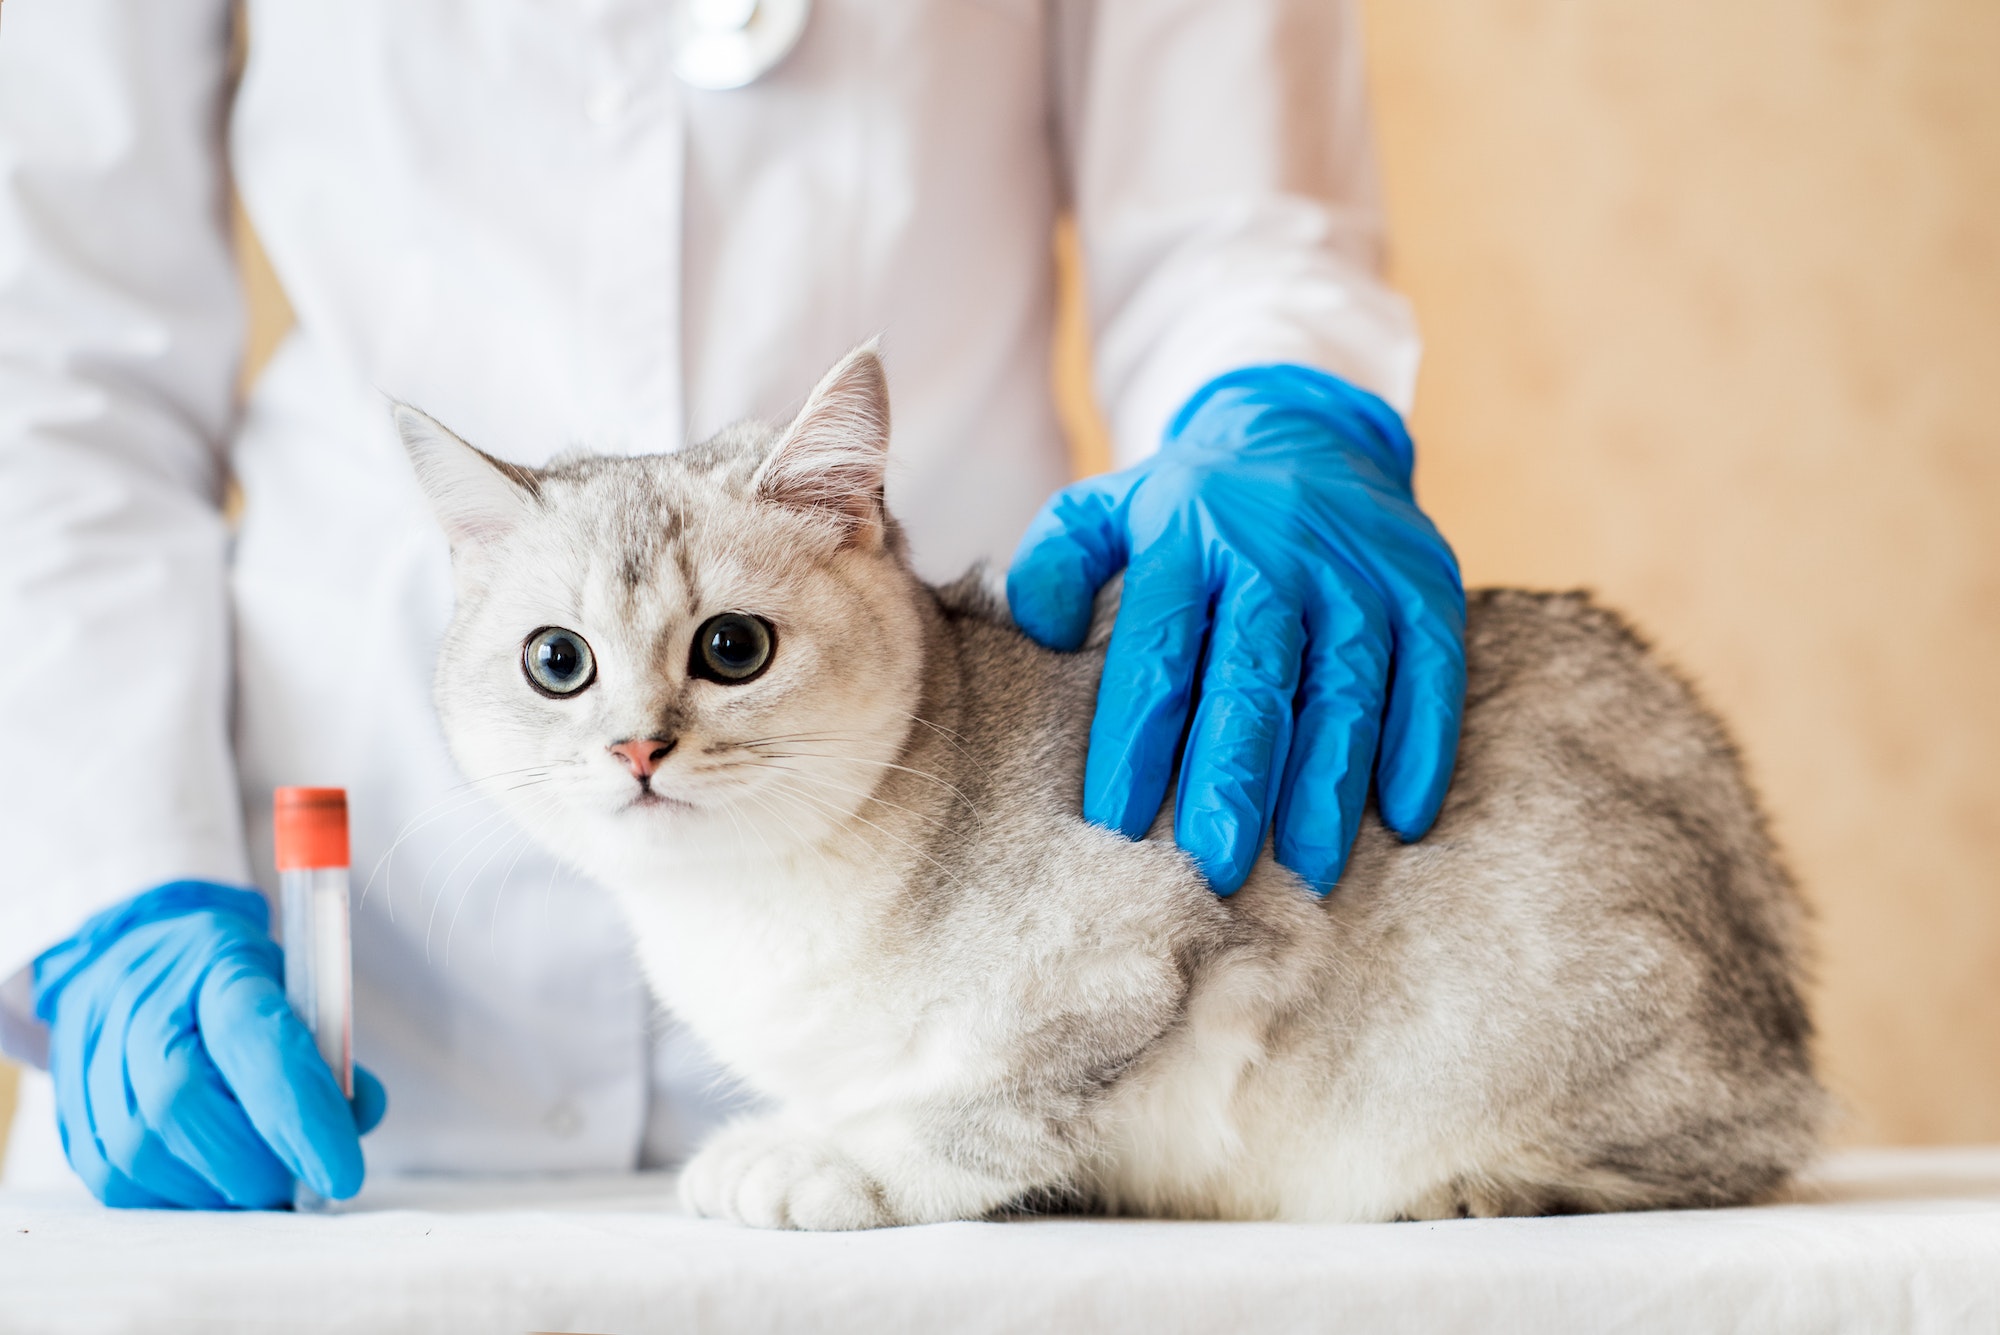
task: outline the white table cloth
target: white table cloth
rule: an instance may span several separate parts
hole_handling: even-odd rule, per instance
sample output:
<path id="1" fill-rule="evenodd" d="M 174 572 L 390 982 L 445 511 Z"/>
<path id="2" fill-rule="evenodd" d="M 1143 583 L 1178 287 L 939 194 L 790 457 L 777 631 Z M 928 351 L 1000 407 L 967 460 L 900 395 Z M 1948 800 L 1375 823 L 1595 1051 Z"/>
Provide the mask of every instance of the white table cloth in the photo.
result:
<path id="1" fill-rule="evenodd" d="M 1848 1152 L 1830 1159 L 1782 1203 L 1737 1210 L 1362 1226 L 1204 1224 L 1070 1219 L 956 1224 L 843 1235 L 762 1233 L 678 1214 L 667 1178 L 382 1182 L 340 1216 L 105 1211 L 78 1194 L 0 1191 L 0 1331 L 784 1331 L 1425 1332 L 2000 1332 L 2000 1149 Z"/>

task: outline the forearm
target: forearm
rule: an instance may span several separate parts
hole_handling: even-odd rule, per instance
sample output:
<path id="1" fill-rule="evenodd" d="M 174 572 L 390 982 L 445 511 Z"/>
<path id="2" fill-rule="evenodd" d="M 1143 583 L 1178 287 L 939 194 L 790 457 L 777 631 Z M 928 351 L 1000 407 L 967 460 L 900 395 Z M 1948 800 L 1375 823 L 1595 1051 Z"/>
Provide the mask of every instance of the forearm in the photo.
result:
<path id="1" fill-rule="evenodd" d="M 241 321 L 224 223 L 222 154 L 227 8 L 220 0 L 167 0 L 142 6 L 103 0 L 14 0 L 0 47 L 0 611 L 29 647 L 0 662 L 0 735 L 7 739 L 9 764 L 0 771 L 0 828 L 9 856 L 0 878 L 0 980 L 103 906 L 177 875 L 244 880 L 240 819 L 228 743 L 232 648 L 227 615 L 225 528 L 219 507 Z"/>
<path id="2" fill-rule="evenodd" d="M 1058 31 L 1061 106 L 1067 160 L 1088 270 L 1099 387 L 1121 463 L 1151 453 L 1168 418 L 1196 389 L 1221 373 L 1246 365 L 1287 362 L 1327 369 L 1407 411 L 1419 350 L 1408 307 L 1379 277 L 1383 224 L 1356 15 L 1345 0 L 1188 0 L 1170 5 L 1080 7 Z"/>
<path id="3" fill-rule="evenodd" d="M 35 628 L 33 653 L 12 655 L 0 669 L 0 734 L 8 739 L 9 764 L 0 770 L 0 821 L 10 853 L 0 876 L 0 979 L 92 912 L 158 882 L 185 876 L 242 883 L 246 873 L 228 730 L 231 674 L 223 522 L 204 499 L 52 443 L 11 449 L 0 463 L 0 613 L 12 626 Z"/>

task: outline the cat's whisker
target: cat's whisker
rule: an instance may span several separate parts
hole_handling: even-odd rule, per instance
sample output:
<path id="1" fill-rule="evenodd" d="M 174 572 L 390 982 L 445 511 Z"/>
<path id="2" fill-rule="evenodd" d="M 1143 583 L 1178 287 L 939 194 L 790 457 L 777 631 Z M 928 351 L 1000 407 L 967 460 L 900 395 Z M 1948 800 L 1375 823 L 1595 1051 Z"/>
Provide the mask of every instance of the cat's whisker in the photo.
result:
<path id="1" fill-rule="evenodd" d="M 778 762 L 788 759 L 801 759 L 880 764 L 863 757 L 831 756 L 803 753 L 760 753 L 755 761 L 729 763 L 689 769 L 689 774 L 711 780 L 714 776 L 745 772 L 753 774 L 769 771 L 782 771 L 863 799 L 865 803 L 873 803 L 926 822 L 939 829 L 950 828 L 949 823 L 929 813 L 884 797 L 875 788 L 864 788 L 842 783 L 827 775 Z M 968 801 L 967 807 L 977 814 Z"/>
<path id="2" fill-rule="evenodd" d="M 460 866 L 483 846 L 490 843 L 494 846 L 482 862 L 462 883 L 448 924 L 443 954 L 443 965 L 448 968 L 456 923 L 473 888 L 480 884 L 487 867 L 518 839 L 528 839 L 530 834 L 521 813 L 507 811 L 508 815 L 514 818 L 512 826 L 490 831 L 462 857 L 440 887 L 440 900 Z M 541 805 L 533 810 L 537 813 L 555 800 L 555 794 L 542 795 Z M 503 887 L 496 887 L 493 916 L 496 927 L 500 894 Z"/>
<path id="3" fill-rule="evenodd" d="M 497 944 L 497 926 L 501 904 L 510 885 L 513 872 L 528 849 L 541 842 L 540 831 L 546 827 L 547 820 L 560 806 L 562 797 L 561 790 L 540 795 L 538 804 L 518 814 L 517 838 L 519 845 L 502 876 L 495 887 L 489 922 L 489 951 Z M 448 964 L 452 930 L 448 926 L 445 957 Z M 486 864 L 482 864 L 474 879 L 483 874 Z"/>
<path id="4" fill-rule="evenodd" d="M 516 822 L 510 831 L 494 831 L 493 848 L 463 884 L 451 919 L 448 923 L 443 954 L 444 966 L 449 966 L 456 923 L 473 888 L 482 886 L 485 872 L 495 859 L 517 843 L 525 845 L 532 837 L 522 817 L 524 813 L 515 813 Z M 500 904 L 504 894 L 504 883 L 492 886 L 492 910 L 489 921 L 489 951 L 497 940 L 497 922 Z"/>
<path id="5" fill-rule="evenodd" d="M 829 776 L 775 762 L 768 762 L 757 767 L 762 770 L 780 771 L 800 778 L 862 799 L 864 808 L 871 803 L 922 821 L 940 831 L 951 829 L 950 823 L 920 810 L 883 798 L 874 790 L 841 783 Z"/>
<path id="6" fill-rule="evenodd" d="M 880 741 L 879 736 L 848 730 L 821 729 L 734 739 L 714 744 L 711 749 L 722 750 L 792 744 L 803 742 L 849 742 Z"/>
<path id="7" fill-rule="evenodd" d="M 795 822 L 788 818 L 784 812 L 767 799 L 767 795 L 752 791 L 745 794 L 747 798 L 777 819 L 794 838 L 796 847 L 802 847 L 811 851 L 829 877 L 834 876 L 833 868 L 819 840 L 808 838 L 803 835 Z M 771 855 L 774 862 L 784 862 L 784 856 L 772 850 Z M 765 848 L 770 849 L 769 840 L 764 838 Z"/>
<path id="8" fill-rule="evenodd" d="M 780 759 L 821 759 L 845 763 L 865 764 L 909 774 L 936 784 L 948 790 L 976 814 L 978 808 L 960 788 L 939 776 L 918 768 L 891 761 L 846 753 L 834 754 L 806 751 L 785 751 L 775 752 L 763 750 L 761 745 L 746 744 L 758 754 Z M 793 746 L 812 745 L 813 741 L 786 743 Z M 865 740 L 855 736 L 849 740 Z"/>
<path id="9" fill-rule="evenodd" d="M 793 837 L 795 845 L 811 848 L 825 866 L 824 855 L 820 853 L 815 842 L 802 838 L 796 824 L 752 787 L 746 786 L 739 796 L 756 804 L 759 809 L 774 817 L 783 827 L 785 832 Z M 786 860 L 786 853 L 773 846 L 769 836 L 757 821 L 749 820 L 746 825 L 757 837 L 764 848 L 766 856 L 772 863 L 782 865 Z M 733 810 L 735 803 L 724 803 L 725 810 Z"/>
<path id="10" fill-rule="evenodd" d="M 844 731 L 822 730 L 810 730 L 789 733 L 769 734 L 758 737 L 734 739 L 713 744 L 712 749 L 732 749 L 738 747 L 746 747 L 776 742 L 785 742 L 807 738 L 827 738 L 847 740 L 857 740 L 859 735 Z"/>
<path id="11" fill-rule="evenodd" d="M 516 853 L 503 876 L 503 887 L 510 881 L 522 858 L 529 849 L 542 843 L 537 831 L 537 838 L 526 843 Z M 548 795 L 546 805 L 543 809 L 543 816 L 553 816 L 561 805 L 561 792 L 559 790 Z M 545 819 L 543 828 L 547 828 Z"/>
<path id="12" fill-rule="evenodd" d="M 516 768 L 491 772 L 474 778 L 470 778 L 450 788 L 447 792 L 458 792 L 492 782 L 497 779 L 506 778 L 525 773 L 544 772 L 557 768 L 574 766 L 585 763 L 579 760 L 559 758 Z"/>
<path id="13" fill-rule="evenodd" d="M 386 879 L 393 876 L 393 858 L 405 842 L 425 828 L 477 804 L 483 795 L 475 793 L 455 792 L 425 808 L 405 822 L 387 848 L 376 860 L 359 898 L 358 907 L 366 905 L 368 895 L 378 877 L 385 878 L 385 899 L 391 923 L 394 921 L 392 888 Z M 450 810 L 439 810 L 449 805 Z"/>
<path id="14" fill-rule="evenodd" d="M 505 808 L 497 807 L 449 842 L 432 860 L 419 887 L 419 897 L 430 884 L 438 864 L 450 852 L 468 839 L 473 840 L 472 844 L 447 873 L 434 896 L 425 932 L 425 956 L 427 965 L 431 960 L 431 943 L 436 919 L 452 877 L 494 832 L 488 828 L 509 815 Z"/>
<path id="15" fill-rule="evenodd" d="M 481 779 L 467 781 L 447 789 L 445 795 L 407 820 L 373 866 L 359 898 L 357 907 L 365 907 L 369 893 L 378 877 L 384 878 L 385 902 L 390 920 L 394 921 L 392 888 L 394 855 L 406 841 L 425 828 L 479 803 L 486 794 L 474 790 L 474 785 L 498 778 L 530 773 L 545 773 L 556 766 L 582 763 L 571 761 L 556 761 L 496 772 Z"/>
<path id="16" fill-rule="evenodd" d="M 744 813 L 742 828 L 747 828 L 755 833 L 760 843 L 764 846 L 766 857 L 774 864 L 782 863 L 782 857 L 772 845 L 769 838 L 761 829 L 758 822 L 748 817 L 748 813 Z M 781 824 L 785 824 L 788 832 L 792 829 L 783 819 L 782 814 L 754 793 L 745 793 L 744 799 L 755 804 L 760 811 L 779 820 Z M 739 837 L 739 846 L 743 843 Z"/>
<path id="17" fill-rule="evenodd" d="M 542 920 L 546 923 L 553 897 L 553 890 L 558 874 L 565 870 L 567 865 L 562 858 L 551 853 L 549 860 L 550 869 L 545 881 L 541 905 Z"/>
<path id="18" fill-rule="evenodd" d="M 897 835 L 884 827 L 857 814 L 845 811 L 837 804 L 803 790 L 793 789 L 790 794 L 822 807 L 827 814 L 833 816 L 836 821 L 852 820 L 867 826 L 916 855 L 931 866 L 949 881 L 957 883 L 959 878 L 943 863 L 915 844 Z"/>
<path id="19" fill-rule="evenodd" d="M 535 803 L 517 814 L 517 822 L 526 836 L 509 861 L 499 881 L 498 892 L 503 893 L 511 883 L 511 879 L 521 860 L 531 848 L 546 847 L 546 841 L 541 837 L 563 805 L 563 790 L 558 788 L 541 795 Z M 497 896 L 495 914 L 497 919 Z"/>
<path id="20" fill-rule="evenodd" d="M 904 710 L 903 715 L 910 721 L 929 729 L 967 761 L 983 771 L 990 773 L 990 767 L 973 754 L 964 744 L 966 740 L 963 735 L 950 728 L 926 718 L 913 711 Z"/>
<path id="21" fill-rule="evenodd" d="M 768 859 L 774 863 L 782 862 L 781 854 L 773 847 L 768 836 L 756 821 L 747 819 L 739 815 L 733 802 L 724 802 L 721 807 L 729 816 L 738 833 L 738 847 L 743 848 L 746 842 L 742 836 L 745 828 L 754 834 L 763 846 Z M 742 794 L 755 802 L 757 798 L 753 790 Z M 759 802 L 763 810 L 776 814 L 768 805 Z"/>
<path id="22" fill-rule="evenodd" d="M 726 801 L 720 804 L 720 808 L 729 819 L 736 836 L 736 842 L 739 852 L 743 850 L 746 842 L 744 838 L 744 825 L 733 804 Z"/>

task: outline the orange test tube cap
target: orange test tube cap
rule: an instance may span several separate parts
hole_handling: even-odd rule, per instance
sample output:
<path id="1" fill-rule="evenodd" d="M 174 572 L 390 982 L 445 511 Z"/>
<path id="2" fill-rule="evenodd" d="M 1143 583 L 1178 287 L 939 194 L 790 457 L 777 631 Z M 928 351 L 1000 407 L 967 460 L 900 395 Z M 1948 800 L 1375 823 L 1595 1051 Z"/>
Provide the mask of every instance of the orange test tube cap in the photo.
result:
<path id="1" fill-rule="evenodd" d="M 274 791 L 275 862 L 279 871 L 350 866 L 346 794 L 342 788 L 282 787 Z"/>

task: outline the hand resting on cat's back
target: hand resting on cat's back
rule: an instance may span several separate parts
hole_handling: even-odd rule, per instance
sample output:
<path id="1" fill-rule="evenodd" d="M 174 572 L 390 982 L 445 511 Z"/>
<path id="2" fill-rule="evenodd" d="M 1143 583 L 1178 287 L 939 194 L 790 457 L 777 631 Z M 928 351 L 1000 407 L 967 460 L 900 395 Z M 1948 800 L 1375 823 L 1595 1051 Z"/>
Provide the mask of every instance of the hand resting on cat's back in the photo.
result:
<path id="1" fill-rule="evenodd" d="M 1102 641 L 1062 656 L 1030 643 L 975 577 L 941 589 L 919 581 L 881 494 L 890 420 L 882 367 L 866 348 L 836 366 L 788 427 L 739 426 L 673 455 L 566 459 L 539 471 L 493 461 L 413 409 L 396 409 L 419 479 L 452 545 L 458 608 L 438 661 L 437 702 L 457 762 L 538 837 L 616 892 L 658 995 L 777 1110 L 720 1131 L 685 1169 L 683 1199 L 699 1213 L 772 1227 L 851 1228 L 968 1218 L 1029 1206 L 1222 1219 L 1364 1220 L 1728 1204 L 1768 1194 L 1811 1154 L 1823 1113 L 1801 988 L 1801 911 L 1726 736 L 1688 691 L 1616 619 L 1581 596 L 1484 591 L 1468 607 L 1469 689 L 1458 772 L 1433 832 L 1408 846 L 1368 819 L 1341 884 L 1322 902 L 1266 854 L 1235 897 L 1214 897 L 1161 823 L 1134 843 L 1077 815 Z"/>

